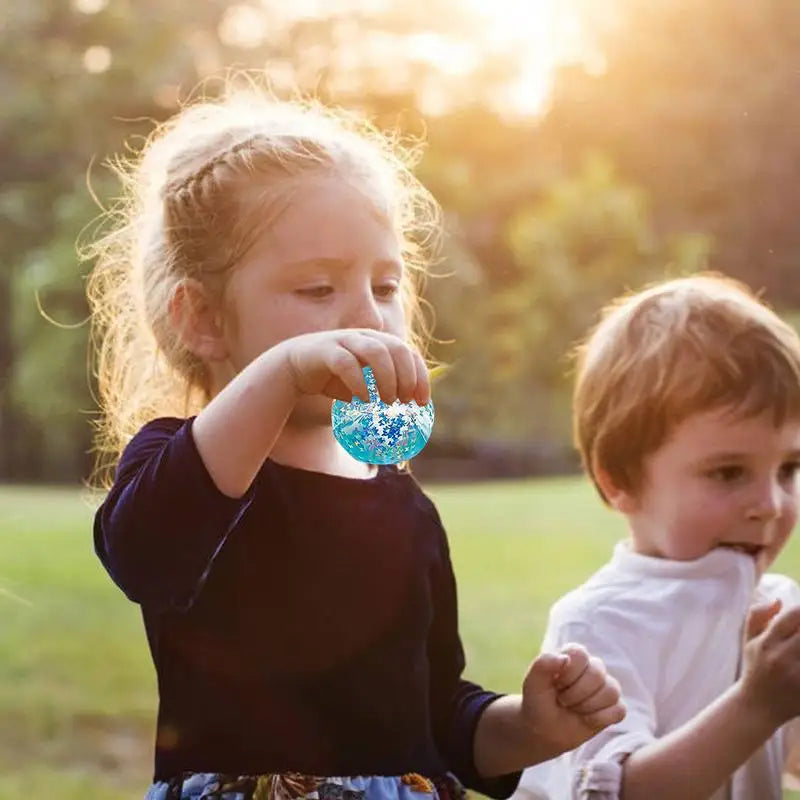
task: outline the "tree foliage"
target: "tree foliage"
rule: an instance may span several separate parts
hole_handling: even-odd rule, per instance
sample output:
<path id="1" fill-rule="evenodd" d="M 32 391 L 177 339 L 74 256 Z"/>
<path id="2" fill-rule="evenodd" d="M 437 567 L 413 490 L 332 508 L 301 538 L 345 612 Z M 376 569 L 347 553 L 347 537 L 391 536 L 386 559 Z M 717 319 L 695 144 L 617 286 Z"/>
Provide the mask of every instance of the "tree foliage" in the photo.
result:
<path id="1" fill-rule="evenodd" d="M 800 230 L 793 218 L 800 167 L 794 99 L 800 78 L 800 6 L 790 0 L 707 0 L 604 0 L 593 31 L 606 69 L 589 73 L 576 66 L 560 70 L 548 113 L 542 119 L 514 117 L 494 102 L 520 67 L 519 53 L 492 54 L 482 49 L 480 24 L 457 0 L 329 3 L 310 16 L 290 13 L 294 3 L 212 0 L 187 9 L 173 0 L 0 0 L 0 78 L 4 108 L 0 134 L 0 479 L 70 479 L 87 474 L 92 400 L 87 372 L 84 279 L 74 251 L 81 229 L 99 213 L 86 178 L 102 205 L 117 191 L 102 161 L 127 147 L 134 147 L 202 81 L 212 95 L 227 67 L 265 68 L 277 95 L 300 89 L 365 112 L 379 124 L 427 139 L 419 174 L 442 203 L 448 230 L 444 257 L 426 291 L 437 318 L 433 356 L 455 366 L 437 385 L 437 441 L 513 441 L 558 448 L 568 442 L 567 351 L 594 319 L 601 305 L 627 287 L 710 264 L 767 290 L 767 298 L 783 307 L 798 305 L 800 291 L 793 277 Z M 441 54 L 469 55 L 456 70 Z"/>

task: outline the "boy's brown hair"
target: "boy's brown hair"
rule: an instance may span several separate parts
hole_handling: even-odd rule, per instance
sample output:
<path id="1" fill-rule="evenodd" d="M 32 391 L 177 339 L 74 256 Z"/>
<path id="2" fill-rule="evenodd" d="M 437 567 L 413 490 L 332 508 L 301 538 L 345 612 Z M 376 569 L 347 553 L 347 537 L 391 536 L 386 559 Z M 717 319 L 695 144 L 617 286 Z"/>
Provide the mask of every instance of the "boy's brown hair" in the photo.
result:
<path id="1" fill-rule="evenodd" d="M 585 468 L 606 501 L 595 474 L 601 468 L 618 488 L 634 492 L 641 488 L 643 460 L 665 442 L 676 425 L 692 414 L 728 406 L 743 417 L 770 411 L 777 426 L 790 417 L 800 417 L 800 340 L 797 334 L 743 284 L 720 275 L 705 274 L 663 282 L 613 301 L 603 312 L 600 321 L 576 351 L 577 371 L 573 400 L 573 434 Z"/>

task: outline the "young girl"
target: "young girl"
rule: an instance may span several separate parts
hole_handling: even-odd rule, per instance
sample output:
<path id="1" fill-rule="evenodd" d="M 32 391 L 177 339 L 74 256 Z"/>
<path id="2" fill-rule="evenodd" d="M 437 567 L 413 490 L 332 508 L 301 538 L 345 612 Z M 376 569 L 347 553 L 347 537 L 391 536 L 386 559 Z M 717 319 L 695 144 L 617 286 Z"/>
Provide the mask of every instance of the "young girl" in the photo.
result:
<path id="1" fill-rule="evenodd" d="M 114 218 L 119 224 L 89 251 L 98 259 L 90 284 L 105 417 L 101 445 L 113 455 L 123 450 L 109 494 L 95 517 L 95 546 L 101 561 L 128 598 L 140 604 L 158 680 L 160 698 L 152 798 L 368 798 L 459 795 L 463 785 L 500 798 L 514 791 L 521 768 L 575 746 L 624 715 L 615 681 L 579 646 L 540 656 L 531 665 L 520 696 L 499 696 L 461 678 L 464 658 L 457 628 L 456 593 L 446 539 L 436 510 L 407 471 L 355 462 L 333 439 L 330 421 L 331 399 L 368 398 L 361 367 L 371 365 L 383 400 L 429 401 L 427 369 L 410 332 L 416 309 L 412 269 L 421 267 L 420 236 L 435 232 L 436 206 L 385 139 L 317 107 L 279 103 L 251 92 L 188 107 L 154 135 L 137 164 L 122 170 L 129 196 Z"/>

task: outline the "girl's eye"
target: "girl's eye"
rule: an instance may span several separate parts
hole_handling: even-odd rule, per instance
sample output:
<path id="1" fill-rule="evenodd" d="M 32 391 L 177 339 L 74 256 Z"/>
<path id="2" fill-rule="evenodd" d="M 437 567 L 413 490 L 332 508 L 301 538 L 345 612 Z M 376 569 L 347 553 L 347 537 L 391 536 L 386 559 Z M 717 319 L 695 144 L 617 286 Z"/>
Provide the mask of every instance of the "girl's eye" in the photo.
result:
<path id="1" fill-rule="evenodd" d="M 800 463 L 796 462 L 787 462 L 780 467 L 780 479 L 788 482 L 794 480 L 800 467 Z"/>
<path id="2" fill-rule="evenodd" d="M 333 291 L 333 287 L 325 285 L 310 287 L 297 290 L 297 294 L 314 299 L 322 299 L 330 295 Z"/>
<path id="3" fill-rule="evenodd" d="M 738 466 L 724 466 L 712 470 L 709 474 L 713 479 L 721 483 L 732 483 L 739 479 L 743 476 L 744 472 L 743 468 Z"/>
<path id="4" fill-rule="evenodd" d="M 396 284 L 384 284 L 373 287 L 374 296 L 384 299 L 388 299 L 394 296 L 397 292 L 399 288 Z"/>

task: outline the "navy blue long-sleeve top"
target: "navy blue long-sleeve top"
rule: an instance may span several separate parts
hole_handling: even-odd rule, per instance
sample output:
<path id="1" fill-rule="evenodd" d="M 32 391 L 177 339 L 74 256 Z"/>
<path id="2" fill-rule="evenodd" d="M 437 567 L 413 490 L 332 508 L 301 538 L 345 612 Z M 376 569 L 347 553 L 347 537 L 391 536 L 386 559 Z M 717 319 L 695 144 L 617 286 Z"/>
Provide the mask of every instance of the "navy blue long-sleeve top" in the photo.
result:
<path id="1" fill-rule="evenodd" d="M 140 604 L 158 680 L 159 704 L 154 780 L 166 780 L 187 770 L 251 774 L 295 771 L 312 775 L 401 775 L 412 771 L 432 777 L 451 770 L 467 787 L 495 797 L 506 797 L 517 787 L 518 773 L 483 781 L 473 765 L 473 737 L 479 715 L 497 696 L 462 678 L 464 656 L 457 628 L 456 590 L 445 533 L 435 508 L 408 473 L 382 466 L 373 479 L 357 480 L 289 467 L 267 460 L 245 496 L 234 500 L 218 491 L 195 448 L 190 419 L 161 418 L 148 424 L 131 440 L 118 465 L 115 482 L 94 520 L 95 550 L 111 576 L 129 598 Z"/>

